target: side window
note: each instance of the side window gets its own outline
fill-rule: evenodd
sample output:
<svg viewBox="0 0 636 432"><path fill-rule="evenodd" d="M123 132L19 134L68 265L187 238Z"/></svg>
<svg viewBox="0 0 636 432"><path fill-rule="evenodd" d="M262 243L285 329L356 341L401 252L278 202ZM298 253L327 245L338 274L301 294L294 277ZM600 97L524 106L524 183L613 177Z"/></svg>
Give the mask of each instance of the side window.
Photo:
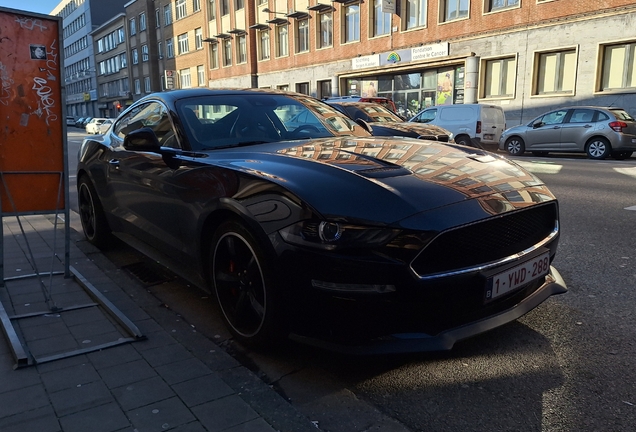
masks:
<svg viewBox="0 0 636 432"><path fill-rule="evenodd" d="M571 123L587 123L592 122L594 115L594 110L586 109L574 109L571 117L569 121Z"/></svg>
<svg viewBox="0 0 636 432"><path fill-rule="evenodd" d="M113 127L113 133L123 140L127 134L135 130L145 127L152 129L155 133L161 145L166 147L181 148L176 139L172 125L166 109L163 105L157 102L151 102L149 103L137 106L120 119Z"/></svg>
<svg viewBox="0 0 636 432"><path fill-rule="evenodd" d="M437 109L430 109L432 110L427 110L423 112L414 119L413 121L423 123L427 123L435 119L437 113Z"/></svg>
<svg viewBox="0 0 636 432"><path fill-rule="evenodd" d="M542 123L545 125L550 125L559 124L563 123L563 121L567 113L567 110L559 110L546 114L542 119Z"/></svg>

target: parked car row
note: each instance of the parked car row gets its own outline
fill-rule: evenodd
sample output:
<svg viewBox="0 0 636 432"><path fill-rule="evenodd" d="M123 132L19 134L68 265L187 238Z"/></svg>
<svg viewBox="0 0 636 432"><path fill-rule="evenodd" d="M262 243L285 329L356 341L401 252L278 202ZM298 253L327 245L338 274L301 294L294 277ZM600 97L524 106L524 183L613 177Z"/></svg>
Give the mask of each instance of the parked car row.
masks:
<svg viewBox="0 0 636 432"><path fill-rule="evenodd" d="M113 119L105 118L82 117L76 120L71 116L67 116L66 121L67 126L73 126L79 128L84 128L88 134L104 134L113 123Z"/></svg>

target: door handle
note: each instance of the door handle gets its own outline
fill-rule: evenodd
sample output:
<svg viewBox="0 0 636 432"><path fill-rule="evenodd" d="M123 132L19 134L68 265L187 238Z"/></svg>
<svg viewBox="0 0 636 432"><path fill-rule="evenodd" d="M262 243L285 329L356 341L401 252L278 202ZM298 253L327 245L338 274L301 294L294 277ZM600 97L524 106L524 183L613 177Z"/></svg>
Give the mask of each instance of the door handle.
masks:
<svg viewBox="0 0 636 432"><path fill-rule="evenodd" d="M118 166L120 162L118 159L110 159L108 162L109 165L114 166Z"/></svg>

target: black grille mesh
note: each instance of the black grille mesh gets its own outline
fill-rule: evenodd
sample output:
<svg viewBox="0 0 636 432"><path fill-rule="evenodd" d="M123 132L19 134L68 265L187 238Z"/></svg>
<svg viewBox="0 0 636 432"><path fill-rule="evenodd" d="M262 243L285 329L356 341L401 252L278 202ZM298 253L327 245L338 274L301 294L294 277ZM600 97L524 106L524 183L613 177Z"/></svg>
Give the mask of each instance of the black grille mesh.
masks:
<svg viewBox="0 0 636 432"><path fill-rule="evenodd" d="M558 216L556 203L550 203L506 214L477 223L441 233L414 259L412 267L419 276L462 269L498 260L522 251L537 244L554 231Z"/></svg>

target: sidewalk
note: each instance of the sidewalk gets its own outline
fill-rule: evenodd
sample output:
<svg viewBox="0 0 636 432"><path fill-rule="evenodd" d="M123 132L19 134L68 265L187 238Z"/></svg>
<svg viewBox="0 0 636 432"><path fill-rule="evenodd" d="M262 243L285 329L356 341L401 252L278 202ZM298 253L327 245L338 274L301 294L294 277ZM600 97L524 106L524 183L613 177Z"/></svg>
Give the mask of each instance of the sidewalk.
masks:
<svg viewBox="0 0 636 432"><path fill-rule="evenodd" d="M59 222L54 229L53 215L20 216L28 244L15 216L3 218L4 287L0 287L0 300L28 358L28 364L17 364L9 339L0 331L0 432L19 432L203 431L258 432L285 431L296 432L320 430L264 382L207 338L196 332L172 311L158 307L154 298L131 278L122 273L114 280L101 269L107 260L79 234L71 228L70 266L115 309L115 315L92 297L78 278L64 278L64 224ZM32 255L42 277L38 278L31 262ZM72 228L78 225L72 214ZM146 312L152 308L152 317Z"/></svg>

